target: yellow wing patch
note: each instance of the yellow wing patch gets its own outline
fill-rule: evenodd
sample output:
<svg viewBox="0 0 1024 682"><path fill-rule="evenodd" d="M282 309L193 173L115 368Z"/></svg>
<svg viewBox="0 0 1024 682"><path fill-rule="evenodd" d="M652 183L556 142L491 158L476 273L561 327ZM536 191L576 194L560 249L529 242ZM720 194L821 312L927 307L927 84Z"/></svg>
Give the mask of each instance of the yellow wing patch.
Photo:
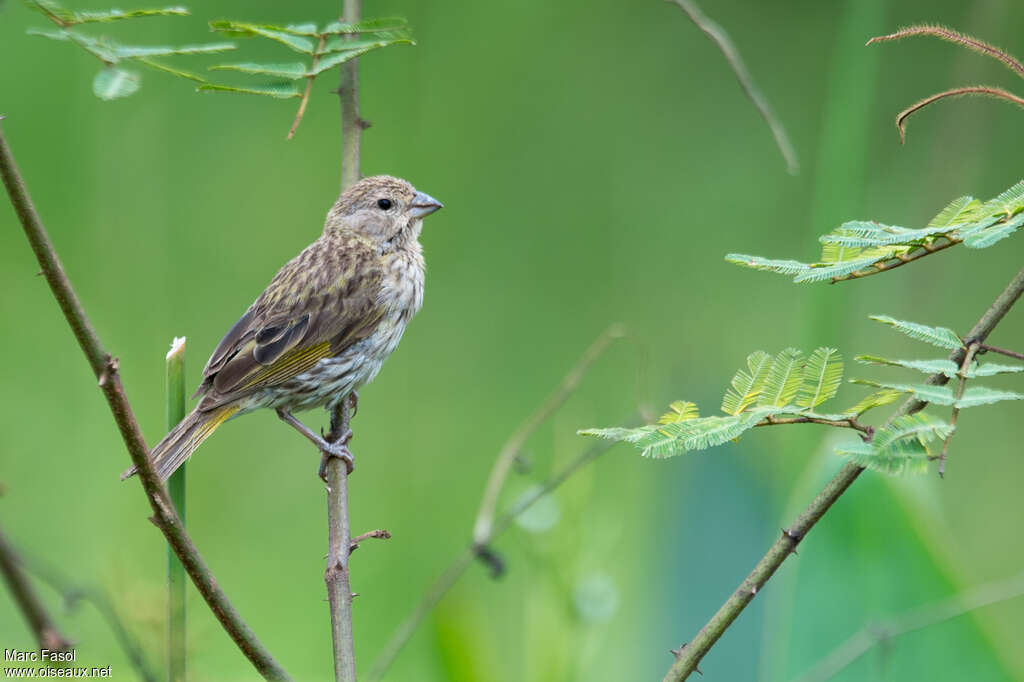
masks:
<svg viewBox="0 0 1024 682"><path fill-rule="evenodd" d="M306 348L298 348L285 354L271 365L256 372L244 386L244 388L251 388L261 385L274 385L288 380L310 369L320 360L330 356L330 342L323 342Z"/></svg>

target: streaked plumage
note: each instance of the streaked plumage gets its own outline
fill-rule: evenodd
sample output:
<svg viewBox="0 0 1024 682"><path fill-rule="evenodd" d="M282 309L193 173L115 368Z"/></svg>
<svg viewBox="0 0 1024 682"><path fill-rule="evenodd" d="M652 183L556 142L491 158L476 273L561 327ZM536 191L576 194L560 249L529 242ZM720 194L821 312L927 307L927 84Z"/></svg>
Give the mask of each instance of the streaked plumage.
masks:
<svg viewBox="0 0 1024 682"><path fill-rule="evenodd" d="M202 397L195 409L152 450L153 461L164 481L223 421L259 408L275 408L289 413L323 405L330 407L375 377L382 364L399 343L407 323L423 304L424 264L419 238L423 217L441 207L441 203L415 190L408 182L387 175L363 179L341 195L327 217L323 234L278 272L267 287L217 346L203 371L203 380L195 394Z"/></svg>

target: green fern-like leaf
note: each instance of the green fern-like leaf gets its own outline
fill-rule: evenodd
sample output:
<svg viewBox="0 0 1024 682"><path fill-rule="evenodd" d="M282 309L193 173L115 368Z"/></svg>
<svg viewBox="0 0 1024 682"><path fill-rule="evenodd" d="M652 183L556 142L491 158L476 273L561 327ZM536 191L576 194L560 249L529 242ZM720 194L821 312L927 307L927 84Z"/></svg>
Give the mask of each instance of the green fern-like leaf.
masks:
<svg viewBox="0 0 1024 682"><path fill-rule="evenodd" d="M865 442L852 442L838 447L836 452L862 467L890 475L900 475L910 473L923 473L927 471L929 460L929 452L921 442L915 439L897 441L880 450Z"/></svg>
<svg viewBox="0 0 1024 682"><path fill-rule="evenodd" d="M771 406L782 407L792 403L801 385L803 379L801 358L803 352L792 348L787 348L778 354L774 359L762 386L758 399L758 407L764 407Z"/></svg>
<svg viewBox="0 0 1024 682"><path fill-rule="evenodd" d="M955 427L941 419L924 412L896 417L887 425L879 429L875 434L872 444L876 449L883 449L895 441L908 438L915 438L925 444L937 440L943 440L953 433Z"/></svg>
<svg viewBox="0 0 1024 682"><path fill-rule="evenodd" d="M1001 213L1011 216L1020 211L1024 206L1024 180L1011 187L995 198L985 203L981 210L982 214L989 215Z"/></svg>
<svg viewBox="0 0 1024 682"><path fill-rule="evenodd" d="M952 330L942 327L932 327L912 322L897 320L891 317L882 315L871 315L870 319L889 325L909 337L949 350L960 348L962 344L961 340Z"/></svg>
<svg viewBox="0 0 1024 682"><path fill-rule="evenodd" d="M297 80L308 76L304 63L294 62L296 63L276 64L241 63L222 64L211 66L209 70L221 70L236 71L256 75L263 75L293 80Z"/></svg>
<svg viewBox="0 0 1024 682"><path fill-rule="evenodd" d="M698 407L695 403L679 400L670 404L670 411L662 415L657 422L660 424L668 424L691 420L699 417Z"/></svg>
<svg viewBox="0 0 1024 682"><path fill-rule="evenodd" d="M941 374L947 377L952 378L956 376L959 370L956 364L949 360L945 359L915 360L897 360L867 355L856 356L857 361L867 364L897 366L929 374Z"/></svg>
<svg viewBox="0 0 1024 682"><path fill-rule="evenodd" d="M891 389L884 389L869 395L855 405L847 409L844 414L857 417L872 409L893 403L906 393L905 392Z"/></svg>
<svg viewBox="0 0 1024 682"><path fill-rule="evenodd" d="M970 196L963 196L954 200L929 222L928 227L943 228L949 228L970 223L976 218L982 205L981 201Z"/></svg>
<svg viewBox="0 0 1024 682"><path fill-rule="evenodd" d="M725 260L730 263L753 269L769 271L789 275L796 275L804 273L811 269L811 265L793 260L777 260L767 259L757 256L733 253L726 256Z"/></svg>
<svg viewBox="0 0 1024 682"><path fill-rule="evenodd" d="M836 278L843 277L859 270L869 267L878 261L891 256L892 249L887 249L880 257L876 251L866 256L863 255L855 259L831 264L812 264L808 270L797 275L793 281L797 283L810 283L826 281Z"/></svg>
<svg viewBox="0 0 1024 682"><path fill-rule="evenodd" d="M958 408L965 408L990 404L1007 400L1024 400L1024 394L1013 392L998 390L980 386L966 387L966 389L960 399L956 400L954 404Z"/></svg>
<svg viewBox="0 0 1024 682"><path fill-rule="evenodd" d="M740 369L731 380L732 389L728 390L723 399L721 408L723 412L732 415L738 415L755 402L771 367L772 359L770 355L762 351L757 351L747 356L747 371Z"/></svg>
<svg viewBox="0 0 1024 682"><path fill-rule="evenodd" d="M876 247L896 245L905 245L920 241L930 237L946 233L955 228L951 226L931 226L920 229L911 229L874 223L866 223L858 221L845 223L840 229L819 238L822 243L832 243L855 247Z"/></svg>
<svg viewBox="0 0 1024 682"><path fill-rule="evenodd" d="M210 29L230 36L243 37L249 37L260 36L282 44L297 52L308 55L314 55L317 43L313 38L307 35L285 27L261 24L256 24L226 20L210 21Z"/></svg>
<svg viewBox="0 0 1024 682"><path fill-rule="evenodd" d="M803 367L802 374L802 380L795 404L800 407L807 409L813 409L835 395L842 380L843 370L843 362L838 350L833 348L822 347L815 350L807 360Z"/></svg>
<svg viewBox="0 0 1024 682"><path fill-rule="evenodd" d="M289 82L285 83L270 84L245 87L206 83L200 86L197 90L208 92L223 92L260 95L283 99L290 98L300 97L301 93L294 82Z"/></svg>
<svg viewBox="0 0 1024 682"><path fill-rule="evenodd" d="M926 384L893 383L879 382L861 379L852 379L851 382L904 393L911 393L919 400L939 405L954 405L954 399L952 389L948 386L941 386Z"/></svg>
<svg viewBox="0 0 1024 682"><path fill-rule="evenodd" d="M1024 213L1019 213L1007 221L974 231L964 237L963 244L968 247L976 249L987 248L1010 236L1024 224Z"/></svg>
<svg viewBox="0 0 1024 682"><path fill-rule="evenodd" d="M1006 365L994 363L983 363L969 369L967 375L968 378L992 376L995 375L1009 373L1018 373L1024 371L1024 365Z"/></svg>

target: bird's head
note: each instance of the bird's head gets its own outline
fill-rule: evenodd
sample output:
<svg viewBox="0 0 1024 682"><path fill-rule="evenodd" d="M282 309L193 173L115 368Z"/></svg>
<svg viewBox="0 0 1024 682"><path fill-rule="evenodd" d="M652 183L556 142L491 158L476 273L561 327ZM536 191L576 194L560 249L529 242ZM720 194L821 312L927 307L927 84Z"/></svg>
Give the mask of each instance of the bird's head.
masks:
<svg viewBox="0 0 1024 682"><path fill-rule="evenodd" d="M427 194L418 191L407 181L390 176L383 175L364 178L342 193L328 214L324 233L335 231L354 231L369 238L385 252L406 247L417 241L422 225L422 218L442 208L442 204Z"/></svg>

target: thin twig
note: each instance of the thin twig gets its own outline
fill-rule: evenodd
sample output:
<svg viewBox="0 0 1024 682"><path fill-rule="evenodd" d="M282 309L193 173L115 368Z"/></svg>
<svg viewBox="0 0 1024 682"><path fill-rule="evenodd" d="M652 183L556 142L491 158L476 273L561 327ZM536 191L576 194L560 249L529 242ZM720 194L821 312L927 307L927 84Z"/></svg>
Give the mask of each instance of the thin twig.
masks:
<svg viewBox="0 0 1024 682"><path fill-rule="evenodd" d="M979 348L984 351L988 351L1014 358L1020 360L1024 360L1024 353L1022 353L986 344L980 344Z"/></svg>
<svg viewBox="0 0 1024 682"><path fill-rule="evenodd" d="M1024 66L1008 52L970 36L966 35L945 27L932 25L918 25L900 29L896 33L874 37L867 41L866 45L899 40L908 37L926 35L936 37L960 45L1001 62L1024 79Z"/></svg>
<svg viewBox="0 0 1024 682"><path fill-rule="evenodd" d="M471 541L430 587L419 604L396 629L385 645L367 676L368 682L378 682L388 670L421 623L449 591L473 562L482 547L491 542L500 535L524 512L540 499L560 486L577 471L609 450L614 443L602 442L584 452L557 474L547 480L505 513L495 519L482 543Z"/></svg>
<svg viewBox="0 0 1024 682"><path fill-rule="evenodd" d="M91 325L65 273L55 250L32 203L5 138L0 130L0 173L14 208L50 287L95 375L112 413L154 513L151 519L163 533L211 610L235 643L263 677L273 680L291 679L264 647L230 602L189 537L152 465L146 445L122 386L116 360L106 352Z"/></svg>
<svg viewBox="0 0 1024 682"><path fill-rule="evenodd" d="M921 100L906 108L897 115L896 123L900 136L901 144L905 142L905 129L907 118L926 107L942 99L967 95L979 95L1007 101L1024 108L1024 99L1004 89L991 86L968 86L948 90L934 94Z"/></svg>
<svg viewBox="0 0 1024 682"><path fill-rule="evenodd" d="M874 436L874 430L872 426L862 424L854 417L850 417L836 420L816 417L799 416L797 417L779 417L769 416L764 420L756 424L755 427L808 423L824 425L840 428L847 428L856 430L860 432L869 439Z"/></svg>
<svg viewBox="0 0 1024 682"><path fill-rule="evenodd" d="M72 644L56 626L23 569L22 561L0 528L0 571L10 592L28 624L37 642L39 649L47 649L55 651L66 651L72 649Z"/></svg>
<svg viewBox="0 0 1024 682"><path fill-rule="evenodd" d="M307 80L306 86L295 118L286 137L287 140L291 140L305 113L311 93L314 81L316 77L315 72L320 60L326 39L326 35L321 35L315 52L313 57L309 75L306 76Z"/></svg>
<svg viewBox="0 0 1024 682"><path fill-rule="evenodd" d="M55 569L52 565L30 555L22 555L22 562L26 570L34 575L60 594L67 608L72 609L81 601L89 601L105 621L139 677L145 682L156 682L160 679L148 660L140 643L129 631L106 592L98 587L76 585L74 581Z"/></svg>
<svg viewBox="0 0 1024 682"><path fill-rule="evenodd" d="M851 462L845 465L814 499L789 528L785 530L738 588L722 605L711 619L686 646L682 647L664 678L664 682L680 682L694 672L702 659L818 521L865 469ZM972 343L982 343L1014 305L1024 291L1024 268L1011 281L974 326L966 338ZM909 398L893 416L916 413L928 404L915 398ZM949 359L957 364L963 363L967 348L961 347L950 354ZM945 385L949 379L943 374L933 374L926 382L932 385Z"/></svg>
<svg viewBox="0 0 1024 682"><path fill-rule="evenodd" d="M350 553L359 547L360 543L369 539L380 539L384 540L389 539L392 537L390 532L385 529L378 529L364 533L352 538L350 544Z"/></svg>
<svg viewBox="0 0 1024 682"><path fill-rule="evenodd" d="M323 453L326 458L325 466L327 482L329 545L325 578L330 608L335 675L336 682L352 682L356 681L352 619L352 594L350 584L349 561L352 543L348 510L348 464L340 458ZM328 442L337 442L348 435L350 418L350 402L347 398L336 406L332 414L330 432L327 437Z"/></svg>
<svg viewBox="0 0 1024 682"><path fill-rule="evenodd" d="M692 22L714 42L727 60L745 93L769 127L777 145L787 165L787 171L794 176L799 172L799 162L795 151L781 122L775 115L766 99L755 84L737 49L723 28L705 15L693 0L670 0L679 6Z"/></svg>
<svg viewBox="0 0 1024 682"><path fill-rule="evenodd" d="M933 244L924 245L908 254L901 254L874 264L862 270L858 270L844 276L831 278L831 283L835 283L862 278L882 273L913 262L921 258L938 252L961 243L962 239L946 235L939 235L948 240L937 245Z"/></svg>
<svg viewBox="0 0 1024 682"><path fill-rule="evenodd" d="M968 347L967 351L960 366L958 374L959 379L955 397L956 401L953 406L949 423L950 427L955 427L959 416L960 410L956 403L962 399L966 384L968 371L971 363L979 347L979 343L971 343ZM944 477L947 454L954 432L950 432L944 441L941 453L938 458L939 462L938 473L941 479Z"/></svg>
<svg viewBox="0 0 1024 682"><path fill-rule="evenodd" d="M568 399L578 387L590 366L599 358L613 341L627 336L625 328L619 324L613 324L598 337L584 353L555 390L527 420L513 433L502 447L493 465L486 484L483 497L474 522L473 539L480 547L486 544L485 538L491 534L498 501L506 480L525 443Z"/></svg>
<svg viewBox="0 0 1024 682"><path fill-rule="evenodd" d="M838 674L874 647L911 632L939 624L983 607L1024 596L1024 573L1011 579L978 586L958 595L916 608L887 620L866 626L852 636L799 678L796 682L825 682Z"/></svg>

